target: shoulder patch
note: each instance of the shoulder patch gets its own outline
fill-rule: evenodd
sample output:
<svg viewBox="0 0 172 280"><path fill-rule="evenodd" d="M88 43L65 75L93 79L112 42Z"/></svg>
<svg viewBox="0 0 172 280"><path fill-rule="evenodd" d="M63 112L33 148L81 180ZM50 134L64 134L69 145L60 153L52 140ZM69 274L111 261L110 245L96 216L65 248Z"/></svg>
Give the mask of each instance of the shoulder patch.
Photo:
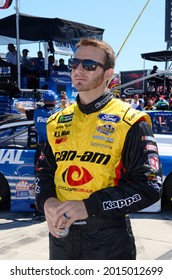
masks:
<svg viewBox="0 0 172 280"><path fill-rule="evenodd" d="M143 111L135 110L134 108L130 107L126 112L123 119L125 122L131 125L138 121L139 120L143 120L149 123L149 125L152 125L151 120L148 114L147 114Z"/></svg>

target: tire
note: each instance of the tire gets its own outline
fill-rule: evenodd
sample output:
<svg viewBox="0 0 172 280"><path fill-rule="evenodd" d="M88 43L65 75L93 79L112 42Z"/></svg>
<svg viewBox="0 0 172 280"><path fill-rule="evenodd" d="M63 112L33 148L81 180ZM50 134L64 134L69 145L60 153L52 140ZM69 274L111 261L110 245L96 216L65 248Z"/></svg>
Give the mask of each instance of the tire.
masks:
<svg viewBox="0 0 172 280"><path fill-rule="evenodd" d="M171 207L169 208L172 208L172 171L166 178L163 184L163 193L162 200L165 207L165 204L167 204Z"/></svg>
<svg viewBox="0 0 172 280"><path fill-rule="evenodd" d="M5 177L0 173L0 210L9 210L10 208L11 199L10 196L10 189L7 181Z"/></svg>

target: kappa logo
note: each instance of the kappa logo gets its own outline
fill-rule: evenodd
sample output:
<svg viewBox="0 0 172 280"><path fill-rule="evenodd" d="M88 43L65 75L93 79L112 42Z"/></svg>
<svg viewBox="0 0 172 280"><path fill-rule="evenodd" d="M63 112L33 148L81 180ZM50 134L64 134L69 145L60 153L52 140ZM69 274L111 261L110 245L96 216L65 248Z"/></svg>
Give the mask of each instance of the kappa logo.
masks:
<svg viewBox="0 0 172 280"><path fill-rule="evenodd" d="M117 208L121 208L130 206L132 204L137 202L141 200L141 196L138 194L136 194L131 197L129 197L125 199L118 200L112 201L107 201L103 202L103 208L105 211L108 210Z"/></svg>
<svg viewBox="0 0 172 280"><path fill-rule="evenodd" d="M93 179L93 177L88 170L83 167L81 167L81 168L75 165L72 165L63 172L62 177L64 182L66 182L67 180L68 185L73 186L80 186L85 184L89 182Z"/></svg>

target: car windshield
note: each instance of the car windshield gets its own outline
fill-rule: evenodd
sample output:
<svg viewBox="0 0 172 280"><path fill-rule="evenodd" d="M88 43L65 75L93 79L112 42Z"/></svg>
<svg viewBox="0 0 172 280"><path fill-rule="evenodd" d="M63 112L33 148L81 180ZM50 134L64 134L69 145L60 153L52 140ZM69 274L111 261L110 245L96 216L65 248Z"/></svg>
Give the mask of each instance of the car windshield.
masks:
<svg viewBox="0 0 172 280"><path fill-rule="evenodd" d="M37 141L37 136L36 129L34 123L22 122L23 123L18 122L14 123L14 122L9 123L1 126L0 129L0 148L15 148L33 149L36 147Z"/></svg>

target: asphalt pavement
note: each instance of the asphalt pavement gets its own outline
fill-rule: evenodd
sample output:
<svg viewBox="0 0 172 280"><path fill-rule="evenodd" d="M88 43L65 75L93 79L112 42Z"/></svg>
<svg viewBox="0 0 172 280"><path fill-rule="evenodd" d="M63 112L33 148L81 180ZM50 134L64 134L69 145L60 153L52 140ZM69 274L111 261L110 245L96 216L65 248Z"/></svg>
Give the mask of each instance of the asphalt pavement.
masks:
<svg viewBox="0 0 172 280"><path fill-rule="evenodd" d="M48 260L48 230L46 222L44 219L40 220L32 220L32 213L22 213L0 212L0 260ZM172 208L155 213L141 213L141 212L130 215L133 231L135 236L137 251L137 260L172 260Z"/></svg>

